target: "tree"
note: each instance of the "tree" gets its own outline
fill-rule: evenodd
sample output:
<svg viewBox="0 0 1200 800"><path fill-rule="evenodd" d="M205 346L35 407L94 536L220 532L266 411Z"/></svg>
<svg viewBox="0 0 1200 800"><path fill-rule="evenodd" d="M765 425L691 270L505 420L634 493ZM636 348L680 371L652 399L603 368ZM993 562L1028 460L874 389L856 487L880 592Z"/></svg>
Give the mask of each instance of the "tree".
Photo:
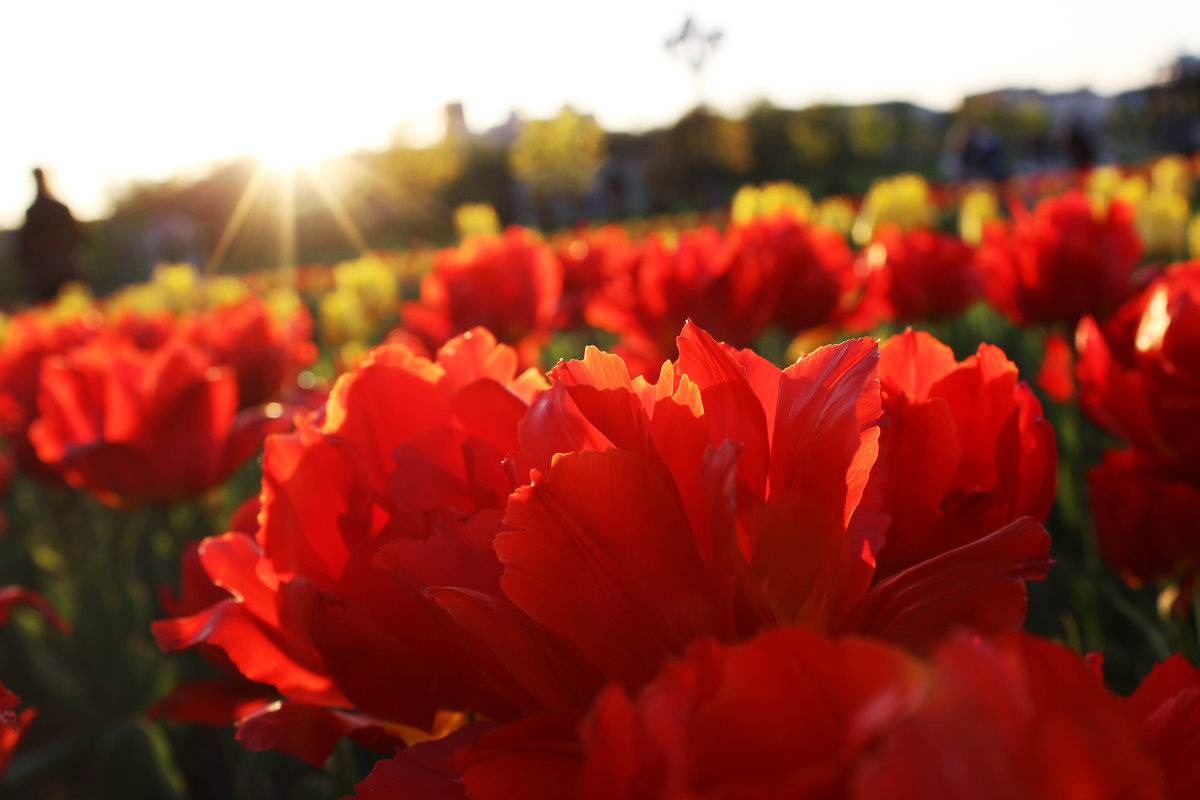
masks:
<svg viewBox="0 0 1200 800"><path fill-rule="evenodd" d="M838 156L845 137L845 116L842 109L831 105L819 104L793 113L788 123L787 133L801 164L811 169L819 169L829 166Z"/></svg>
<svg viewBox="0 0 1200 800"><path fill-rule="evenodd" d="M654 162L648 180L657 210L678 210L682 208L714 208L727 202L754 164L753 142L751 132L744 122L722 116L704 107L698 107L687 114L669 128L656 132Z"/></svg>
<svg viewBox="0 0 1200 800"><path fill-rule="evenodd" d="M855 156L861 159L878 159L888 153L895 145L898 132L898 126L891 116L876 106L867 105L850 108L848 123L850 147Z"/></svg>
<svg viewBox="0 0 1200 800"><path fill-rule="evenodd" d="M509 150L509 165L515 177L526 182L535 196L544 201L552 195L561 192L576 198L585 193L606 158L607 136L591 116L582 116L565 107L554 120L532 121L526 124Z"/></svg>

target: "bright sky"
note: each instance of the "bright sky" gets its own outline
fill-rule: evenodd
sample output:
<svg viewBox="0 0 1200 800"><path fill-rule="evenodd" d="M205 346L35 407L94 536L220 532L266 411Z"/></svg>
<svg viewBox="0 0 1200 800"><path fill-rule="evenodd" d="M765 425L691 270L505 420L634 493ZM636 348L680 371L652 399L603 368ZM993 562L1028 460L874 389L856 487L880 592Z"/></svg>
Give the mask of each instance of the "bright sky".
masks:
<svg viewBox="0 0 1200 800"><path fill-rule="evenodd" d="M431 2L427 0L342 0L338 4L225 0L188 3L159 0L38 0L6 4L0 42L0 227L18 227L33 193L30 169L45 165L56 193L84 219L105 214L110 196L133 179L155 179L241 153L313 158L385 143L399 125L416 141L439 136L444 103L461 100L474 131L502 122L512 107L527 117L552 117L564 103L593 114L609 129L639 130L672 120L696 103L697 90L689 70L662 47L690 13L704 29L721 28L726 33L705 74L706 98L726 112L738 113L759 97L793 108L821 100L851 102L907 98L934 108L950 108L966 93L1008 86L1115 91L1148 83L1158 69L1183 52L1200 53L1200 3L1195 0L1010 0L970 4L961 0L863 0L838 3L771 0L609 0L591 5L553 0Z"/></svg>

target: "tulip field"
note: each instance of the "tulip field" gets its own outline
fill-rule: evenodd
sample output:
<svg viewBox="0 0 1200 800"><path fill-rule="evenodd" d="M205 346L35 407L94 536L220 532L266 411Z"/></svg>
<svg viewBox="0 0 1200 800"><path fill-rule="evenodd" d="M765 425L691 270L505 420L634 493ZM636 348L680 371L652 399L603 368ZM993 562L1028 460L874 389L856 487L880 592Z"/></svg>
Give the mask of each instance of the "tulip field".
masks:
<svg viewBox="0 0 1200 800"><path fill-rule="evenodd" d="M815 199L797 185L745 186L720 213L548 231L498 227L490 207L460 207L458 244L233 276L162 264L149 281L97 299L80 286L0 321L0 414L3 529L0 546L0 796L37 798L393 798L397 800L770 800L774 798L1200 798L1200 215L1195 213L1200 157L1166 156L1149 163L980 184L932 186L913 174L878 180L866 196Z"/></svg>

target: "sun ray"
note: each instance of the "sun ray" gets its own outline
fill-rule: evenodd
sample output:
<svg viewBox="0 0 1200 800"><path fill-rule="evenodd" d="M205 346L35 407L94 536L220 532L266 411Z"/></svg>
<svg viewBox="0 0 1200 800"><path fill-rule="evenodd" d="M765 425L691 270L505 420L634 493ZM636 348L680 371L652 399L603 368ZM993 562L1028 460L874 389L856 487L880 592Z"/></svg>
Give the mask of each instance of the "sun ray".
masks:
<svg viewBox="0 0 1200 800"><path fill-rule="evenodd" d="M265 171L264 167L260 163L248 182L219 239L205 266L205 275L213 275L217 267L235 238L263 182Z"/></svg>
<svg viewBox="0 0 1200 800"><path fill-rule="evenodd" d="M295 205L295 179L294 170L284 170L280 184L280 260L279 265L280 271L289 276L296 266L296 228Z"/></svg>
<svg viewBox="0 0 1200 800"><path fill-rule="evenodd" d="M319 193L329 209L335 221L343 233L360 254L366 253L369 249L362 235L345 209L340 200L331 189L318 165L308 170Z"/></svg>
<svg viewBox="0 0 1200 800"><path fill-rule="evenodd" d="M352 178L365 182L368 188L377 190L371 194L385 201L393 211L410 214L415 212L424 216L426 220L440 219L445 213L445 208L430 209L428 199L424 203L414 202L414 198L405 196L393 185L386 181L356 155L352 154L340 163L352 173Z"/></svg>

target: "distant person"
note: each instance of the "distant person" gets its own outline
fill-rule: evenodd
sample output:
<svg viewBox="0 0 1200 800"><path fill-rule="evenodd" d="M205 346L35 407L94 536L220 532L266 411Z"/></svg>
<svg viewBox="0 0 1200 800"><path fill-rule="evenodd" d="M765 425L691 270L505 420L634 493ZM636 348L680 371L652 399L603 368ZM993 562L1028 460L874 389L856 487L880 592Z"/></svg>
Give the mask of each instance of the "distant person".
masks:
<svg viewBox="0 0 1200 800"><path fill-rule="evenodd" d="M1090 169L1097 161L1097 149L1095 138L1092 133L1082 120L1076 120L1071 124L1068 134L1066 146L1068 156L1073 167L1083 170Z"/></svg>
<svg viewBox="0 0 1200 800"><path fill-rule="evenodd" d="M25 223L18 234L17 249L18 261L23 272L27 289L35 302L44 302L56 297L62 284L79 280L78 252L84 238L81 228L67 207L56 199L47 187L44 170L37 168L32 171L38 194L27 211Z"/></svg>
<svg viewBox="0 0 1200 800"><path fill-rule="evenodd" d="M962 147L961 156L961 175L968 180L986 179L997 183L1007 177L1004 161L1003 145L997 134L985 126L977 126L970 130Z"/></svg>

